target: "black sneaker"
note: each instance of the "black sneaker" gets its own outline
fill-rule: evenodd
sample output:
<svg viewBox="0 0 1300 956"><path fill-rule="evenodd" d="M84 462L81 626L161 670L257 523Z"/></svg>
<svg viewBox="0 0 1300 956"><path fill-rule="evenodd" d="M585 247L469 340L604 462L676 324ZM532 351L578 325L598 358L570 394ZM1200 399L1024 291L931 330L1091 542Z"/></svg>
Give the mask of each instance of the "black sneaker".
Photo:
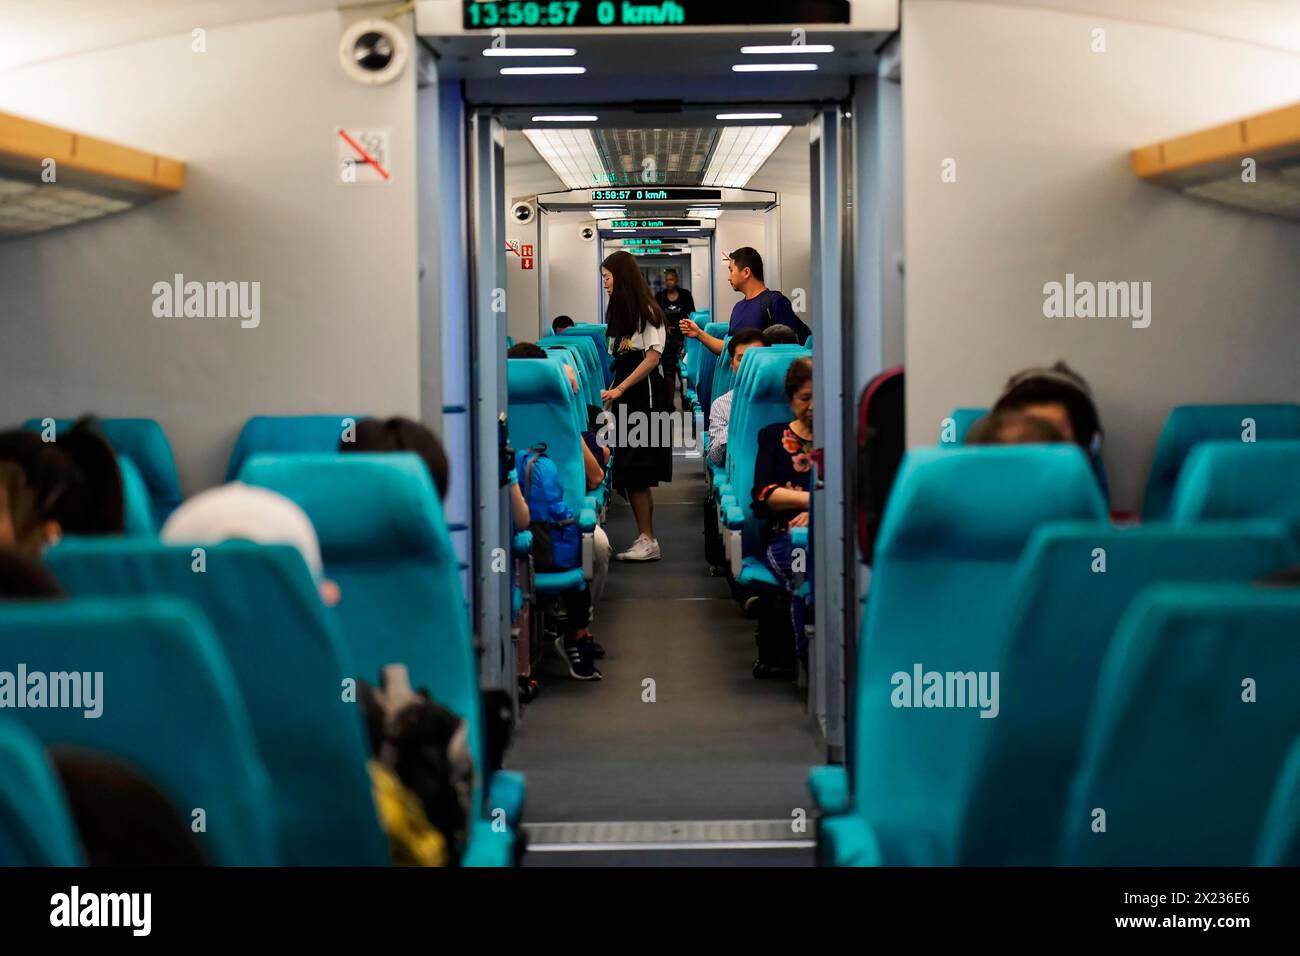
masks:
<svg viewBox="0 0 1300 956"><path fill-rule="evenodd" d="M572 644L567 644L562 637L556 639L555 646L567 662L572 679L588 681L604 679L601 673L594 665L593 641L589 638L583 638Z"/></svg>
<svg viewBox="0 0 1300 956"><path fill-rule="evenodd" d="M604 659L606 655L605 650L601 644L592 639L591 640L591 645L593 653L593 657L596 659Z"/></svg>

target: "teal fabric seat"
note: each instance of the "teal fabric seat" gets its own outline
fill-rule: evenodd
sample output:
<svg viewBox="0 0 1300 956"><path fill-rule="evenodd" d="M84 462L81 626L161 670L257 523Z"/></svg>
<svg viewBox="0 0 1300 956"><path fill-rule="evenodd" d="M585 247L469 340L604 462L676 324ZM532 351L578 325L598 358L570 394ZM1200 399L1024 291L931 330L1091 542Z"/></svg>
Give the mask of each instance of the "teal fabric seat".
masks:
<svg viewBox="0 0 1300 956"><path fill-rule="evenodd" d="M739 583L751 587L759 587L776 588L783 587L766 563L758 557L750 555L742 558L740 574L735 578Z"/></svg>
<svg viewBox="0 0 1300 956"><path fill-rule="evenodd" d="M581 567L557 572L534 572L534 588L537 593L547 595L559 594L569 591L582 590L587 586Z"/></svg>
<svg viewBox="0 0 1300 956"><path fill-rule="evenodd" d="M159 528L182 500L178 474L172 447L161 425L155 419L141 418L107 418L100 421L104 435L119 457L127 456L137 468L147 490L152 514L152 527ZM56 435L70 429L74 423L73 418L55 420ZM23 429L41 432L43 419L32 418L23 423Z"/></svg>
<svg viewBox="0 0 1300 956"><path fill-rule="evenodd" d="M1167 518L1180 472L1188 456L1197 444L1209 441L1241 441L1247 426L1242 423L1249 419L1254 422L1254 437L1257 442L1300 439L1300 404L1260 404L1234 405L1193 405L1179 406L1172 409L1159 437L1147 483L1142 512L1145 522Z"/></svg>
<svg viewBox="0 0 1300 956"><path fill-rule="evenodd" d="M766 425L791 419L792 415L784 389L784 380L790 364L797 358L811 356L807 350L793 345L780 345L748 351L733 385L735 393L728 429L728 449L726 467L726 480L717 486L729 539L728 543L733 574L740 577L744 556L758 556L762 522L753 515L751 497L757 453L758 433Z"/></svg>
<svg viewBox="0 0 1300 956"><path fill-rule="evenodd" d="M1170 509L1170 520L1181 525L1204 522L1240 521L1255 518L1272 518L1282 521L1287 527L1296 551L1300 556L1300 440L1288 441L1279 440L1258 443L1226 442L1204 442L1192 450L1180 474Z"/></svg>
<svg viewBox="0 0 1300 956"><path fill-rule="evenodd" d="M966 436L971 426L989 412L988 408L960 407L953 409L948 417L952 422L952 433L948 434L948 420L941 421L938 440L940 447L952 447L964 445Z"/></svg>
<svg viewBox="0 0 1300 956"><path fill-rule="evenodd" d="M612 380L613 368L612 356L609 354L606 328L603 324L595 323L578 323L558 334L562 337L577 336L589 338L595 345L605 383L604 387L608 387Z"/></svg>
<svg viewBox="0 0 1300 956"><path fill-rule="evenodd" d="M1295 689L1300 686L1300 589L1264 589L1248 585L1160 584L1144 591L1129 607L1107 652L1089 720L1089 730L1062 823L1061 862L1067 865L1134 866L1248 866L1282 766L1300 730Z"/></svg>
<svg viewBox="0 0 1300 956"><path fill-rule="evenodd" d="M914 449L904 458L883 519L859 645L854 773L849 811L867 823L872 839L864 843L842 843L822 835L822 861L834 864L880 861L888 865L947 865L953 862L961 808L976 769L977 756L1003 717L982 718L981 713L998 714L1002 681L995 690L1003 631L1014 593L1015 569L1026 541L1042 523L1064 520L1088 521L1103 529L1104 505L1083 453L1073 446L1022 445L946 450L935 448ZM927 673L937 673L943 695L924 707ZM835 770L817 772L811 782L824 792L834 792Z"/></svg>
<svg viewBox="0 0 1300 956"><path fill-rule="evenodd" d="M338 414L334 415L263 416L251 417L243 426L234 445L225 478L227 482L235 480L247 459L256 454L321 453L337 451L347 423L358 423L371 416Z"/></svg>
<svg viewBox="0 0 1300 956"><path fill-rule="evenodd" d="M599 358L597 340L593 337L585 335L551 335L538 340L538 345L549 350L558 346L573 351L586 374L584 395L586 403L598 407L602 404L600 394L604 388L603 367Z"/></svg>
<svg viewBox="0 0 1300 956"><path fill-rule="evenodd" d="M119 454L116 459L123 484L124 508L124 528L126 535L134 537L156 537L157 529L154 523L155 516L147 487L139 470L129 456Z"/></svg>
<svg viewBox="0 0 1300 956"><path fill-rule="evenodd" d="M73 539L52 548L46 557L51 571L73 597L165 595L192 601L206 616L234 672L274 790L283 862L287 865L387 865L390 857L376 814L366 762L370 755L362 716L354 699L345 702L344 679L355 676L335 618L321 602L315 583L300 554L289 545L261 545L246 541L176 545L134 540ZM195 573L192 548L202 547L203 573Z"/></svg>
<svg viewBox="0 0 1300 956"><path fill-rule="evenodd" d="M1297 739L1284 762L1273 792L1257 845L1254 864L1260 866L1300 866L1300 738Z"/></svg>
<svg viewBox="0 0 1300 956"><path fill-rule="evenodd" d="M1285 565L1289 551L1282 527L1265 522L1238 526L1101 528L1089 523L1058 523L1041 527L1029 540L1013 581L1014 598L1000 658L1001 708L985 752L976 762L971 799L966 803L958 863L975 865L1050 865L1054 859L1071 775L1077 764L1104 656L1128 604L1148 585L1160 582L1250 581Z"/></svg>
<svg viewBox="0 0 1300 956"><path fill-rule="evenodd" d="M546 455L555 463L564 493L565 502L577 517L583 537L582 571L585 579L590 580L593 568L597 499L587 492L581 433L572 413L572 391L566 377L557 364L533 359L509 359L507 364L508 419L509 441L518 452L544 444Z"/></svg>
<svg viewBox="0 0 1300 956"><path fill-rule="evenodd" d="M732 388L734 377L728 352L731 335L724 335L722 352L717 356L711 389L712 398L715 400ZM709 409L705 409L706 419L707 419Z"/></svg>
<svg viewBox="0 0 1300 956"><path fill-rule="evenodd" d="M713 388L713 379L721 357L705 347L698 351L698 363L697 376L693 383L695 387L698 402L707 419L708 412L714 395ZM728 327L726 323L708 323L704 328L705 333L718 338L725 337Z"/></svg>
<svg viewBox="0 0 1300 956"><path fill-rule="evenodd" d="M128 762L159 787L185 821L205 827L195 833L210 862L219 865L277 865L280 861L270 783L234 674L206 620L192 604L167 597L94 599L0 605L0 670L15 673L20 662L28 672L102 674L98 717L88 718L84 707L28 708L10 712L47 747L67 745L97 750Z"/></svg>
<svg viewBox="0 0 1300 956"><path fill-rule="evenodd" d="M318 533L326 576L338 583L342 595L337 610L355 676L375 684L385 664L405 663L413 688L427 688L433 698L466 720L478 772L475 805L481 817L491 823L493 809L503 810L507 826L504 832L478 831L485 839L505 843L505 847L478 847L472 835L468 852L472 858L510 859L523 802L523 781L502 770L485 779L487 756L477 663L459 565L440 503L424 462L415 453L357 453L348 455L326 454L255 455L240 472L240 480L284 494L304 509ZM532 360L533 364L561 373L551 364Z"/></svg>
<svg viewBox="0 0 1300 956"><path fill-rule="evenodd" d="M47 867L83 866L85 862L76 828L59 778L40 741L15 719L0 718L0 866Z"/></svg>

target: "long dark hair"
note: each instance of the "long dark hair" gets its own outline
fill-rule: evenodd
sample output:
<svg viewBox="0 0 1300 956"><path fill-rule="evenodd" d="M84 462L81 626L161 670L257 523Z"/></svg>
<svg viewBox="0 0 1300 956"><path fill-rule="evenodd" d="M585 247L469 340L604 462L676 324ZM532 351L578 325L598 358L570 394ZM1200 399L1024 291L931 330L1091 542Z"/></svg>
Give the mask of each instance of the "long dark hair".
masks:
<svg viewBox="0 0 1300 956"><path fill-rule="evenodd" d="M38 521L58 521L64 534L89 535L123 533L125 525L124 489L116 456L95 417L85 416L51 442L46 442L36 432L17 430L0 433L0 460L13 462L21 468L27 486L34 495L33 507Z"/></svg>
<svg viewBox="0 0 1300 956"><path fill-rule="evenodd" d="M620 250L612 253L602 262L602 267L610 271L613 277L613 291L608 302L606 314L607 336L615 339L629 337L644 329L647 324L657 328L662 327L666 321L662 311L654 299L633 255L625 251Z"/></svg>

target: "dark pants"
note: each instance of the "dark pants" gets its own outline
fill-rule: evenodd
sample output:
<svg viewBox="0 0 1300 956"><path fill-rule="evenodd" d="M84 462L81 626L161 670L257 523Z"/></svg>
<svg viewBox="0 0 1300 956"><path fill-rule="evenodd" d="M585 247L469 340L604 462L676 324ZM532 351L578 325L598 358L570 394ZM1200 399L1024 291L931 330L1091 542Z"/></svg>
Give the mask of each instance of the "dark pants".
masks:
<svg viewBox="0 0 1300 956"><path fill-rule="evenodd" d="M797 555L788 532L772 538L766 550L765 557L766 563L791 596L791 619L795 637L796 651L801 657L807 653L807 634L804 626L814 623L813 608L798 593L800 582L798 576L811 580L812 563L810 547ZM796 558L799 570L795 570Z"/></svg>

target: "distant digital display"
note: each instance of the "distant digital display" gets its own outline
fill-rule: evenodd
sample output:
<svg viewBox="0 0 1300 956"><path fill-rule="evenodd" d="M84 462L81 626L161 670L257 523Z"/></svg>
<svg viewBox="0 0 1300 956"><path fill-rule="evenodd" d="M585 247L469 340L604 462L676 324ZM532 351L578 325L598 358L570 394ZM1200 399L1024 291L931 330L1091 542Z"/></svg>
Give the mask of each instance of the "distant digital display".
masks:
<svg viewBox="0 0 1300 956"><path fill-rule="evenodd" d="M467 30L512 27L560 28L569 27L640 27L844 24L850 23L850 0L746 0L742 3L728 4L713 0L666 0L654 3L631 0L464 0L463 28Z"/></svg>
<svg viewBox="0 0 1300 956"><path fill-rule="evenodd" d="M619 188L593 189L590 193L590 200L594 202L601 201L721 201L722 195L721 189L686 187L663 187L661 188Z"/></svg>
<svg viewBox="0 0 1300 956"><path fill-rule="evenodd" d="M702 219L676 218L674 219L646 219L612 220L608 225L614 229L628 228L632 229L697 227L701 226Z"/></svg>

